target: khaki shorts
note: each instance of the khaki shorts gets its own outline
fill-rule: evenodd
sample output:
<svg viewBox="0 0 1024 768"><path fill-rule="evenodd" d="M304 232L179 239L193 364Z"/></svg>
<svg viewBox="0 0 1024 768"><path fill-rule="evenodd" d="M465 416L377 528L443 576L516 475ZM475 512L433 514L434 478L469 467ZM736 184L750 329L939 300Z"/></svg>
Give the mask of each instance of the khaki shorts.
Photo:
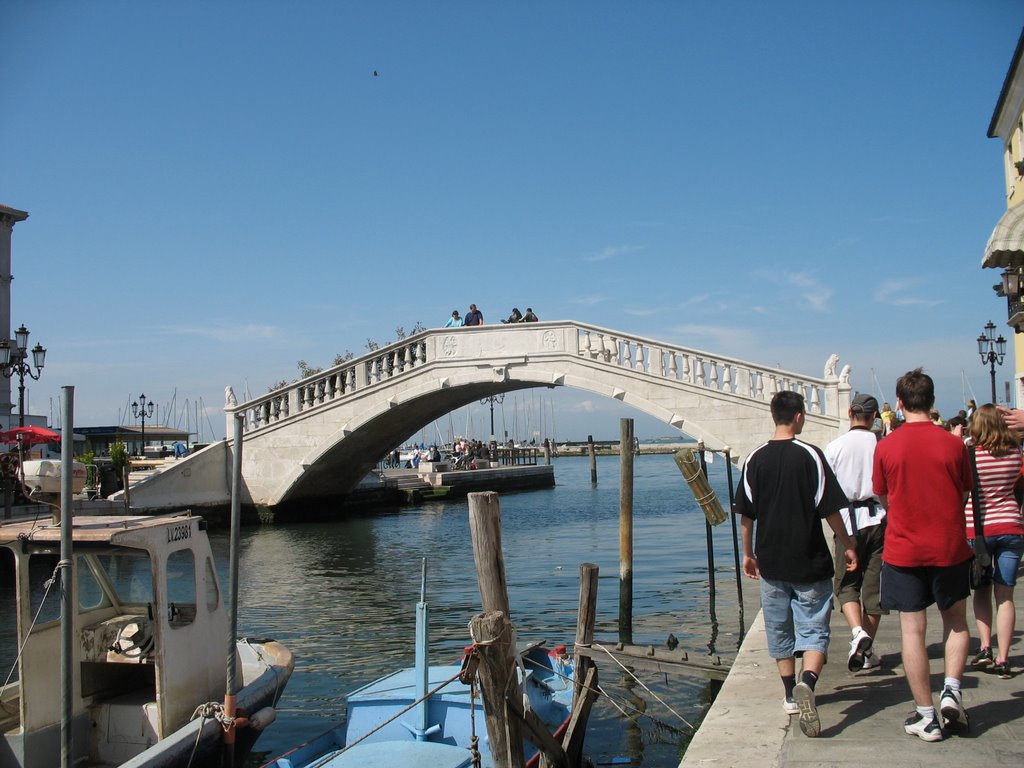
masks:
<svg viewBox="0 0 1024 768"><path fill-rule="evenodd" d="M880 576L886 523L884 519L880 524L861 530L853 538L856 545L858 568L856 572L847 572L844 553L840 542L836 541L834 563L835 567L834 592L840 606L849 602L861 602L865 612L870 615L888 614L889 610L882 610L880 602Z"/></svg>

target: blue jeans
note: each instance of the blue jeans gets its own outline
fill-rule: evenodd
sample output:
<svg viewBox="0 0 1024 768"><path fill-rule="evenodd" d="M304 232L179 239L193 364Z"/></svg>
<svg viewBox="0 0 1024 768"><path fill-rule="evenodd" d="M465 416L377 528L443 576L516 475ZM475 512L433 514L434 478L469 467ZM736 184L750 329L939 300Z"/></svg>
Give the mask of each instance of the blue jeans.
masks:
<svg viewBox="0 0 1024 768"><path fill-rule="evenodd" d="M770 656L775 659L782 659L794 656L795 652L810 651L827 652L830 636L830 616L832 608L832 578L816 582L799 584L791 582L771 580L761 576L761 602Z"/></svg>
<svg viewBox="0 0 1024 768"><path fill-rule="evenodd" d="M1015 586L1019 564L1024 553L1024 536L1004 534L1005 535L985 536L986 547L991 556L993 571L993 579L994 583L1012 587Z"/></svg>

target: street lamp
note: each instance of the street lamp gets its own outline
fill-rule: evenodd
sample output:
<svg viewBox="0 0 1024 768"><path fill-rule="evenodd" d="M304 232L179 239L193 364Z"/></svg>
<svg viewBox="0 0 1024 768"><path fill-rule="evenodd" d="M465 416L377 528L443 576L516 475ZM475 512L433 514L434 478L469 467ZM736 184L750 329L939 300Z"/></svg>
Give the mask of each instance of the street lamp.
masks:
<svg viewBox="0 0 1024 768"><path fill-rule="evenodd" d="M5 339L0 342L0 367L5 378L12 378L16 373L19 379L19 427L24 427L24 409L25 375L34 380L39 380L45 360L46 350L39 343L31 350L32 358L32 365L28 364L28 340L30 333L23 323L15 333L15 348L11 348L10 341ZM36 369L34 374L32 370L33 365Z"/></svg>
<svg viewBox="0 0 1024 768"><path fill-rule="evenodd" d="M141 394L137 401L132 402L132 407L133 417L141 418L141 433L142 449L143 457L145 454L145 424L147 417L152 418L154 410L154 403L147 400L145 395Z"/></svg>
<svg viewBox="0 0 1024 768"><path fill-rule="evenodd" d="M490 408L490 436L493 441L495 438L494 415L494 405L496 401L499 404L503 403L504 397L504 393L499 393L501 394L489 396L480 400L481 405L485 405L489 404Z"/></svg>
<svg viewBox="0 0 1024 768"><path fill-rule="evenodd" d="M997 401L996 388L996 376L995 369L997 364L1001 366L1005 357L1006 345L1006 340L1001 334L997 339L994 335L996 327L994 323L990 321L984 327L984 331L977 339L979 353L983 365L987 363L990 367L991 387L992 397L991 401L994 405Z"/></svg>

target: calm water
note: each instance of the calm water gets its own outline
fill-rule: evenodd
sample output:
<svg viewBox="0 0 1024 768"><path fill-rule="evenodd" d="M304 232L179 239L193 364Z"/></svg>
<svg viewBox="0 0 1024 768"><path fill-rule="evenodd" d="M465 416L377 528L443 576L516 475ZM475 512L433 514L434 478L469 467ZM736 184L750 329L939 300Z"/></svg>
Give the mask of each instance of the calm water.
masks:
<svg viewBox="0 0 1024 768"><path fill-rule="evenodd" d="M419 597L421 558L428 557L428 601L431 606L431 662L451 662L469 641L468 620L480 610L468 523L468 505L463 500L371 513L333 523L298 524L242 530L239 630L245 634L272 637L286 644L296 655L296 670L281 701L278 722L260 738L257 758L279 753L319 733L344 715L345 694L413 660L414 607ZM618 592L618 457L598 458L598 486L591 487L588 458L556 459L556 488L501 497L503 542L512 613L520 638L571 644L575 632L579 563L592 561L601 567L596 635L599 643L617 640ZM704 519L671 456L637 456L634 480L634 643L663 645L670 632L680 640L680 650L732 656L740 640L730 523L714 529L717 575L717 628L711 623ZM602 686L619 701L639 704L651 717L628 719L602 698L591 716L586 751L598 762L629 756L633 765L676 766L689 728L639 686L629 685L611 662L600 664ZM691 724L698 721L708 703L708 685L704 679L639 672L640 679ZM221 568L227 567L227 533L213 532L213 546ZM720 460L710 467L712 483L727 500L724 463Z"/></svg>

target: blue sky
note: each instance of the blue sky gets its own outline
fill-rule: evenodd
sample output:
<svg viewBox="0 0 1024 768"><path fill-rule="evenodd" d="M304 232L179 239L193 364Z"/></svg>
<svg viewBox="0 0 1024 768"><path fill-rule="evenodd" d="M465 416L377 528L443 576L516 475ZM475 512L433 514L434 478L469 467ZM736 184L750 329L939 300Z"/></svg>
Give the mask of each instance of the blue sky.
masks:
<svg viewBox="0 0 1024 768"><path fill-rule="evenodd" d="M988 378L974 341L989 318L1005 329L1005 303L990 290L999 274L979 268L983 247L1005 205L1000 142L985 134L1024 19L1016 0L869 2L563 2L32 3L0 1L0 67L4 73L0 201L32 215L14 228L12 324L25 323L50 352L42 380L30 385L31 412L59 414L60 386L76 385L76 424L113 424L140 391L161 405L203 402L216 436L223 436L223 386L260 394L276 381L297 376L296 360L327 366L336 354L393 339L395 326L441 325L453 309L477 302L490 322L531 305L543 319L572 319L818 376L833 351L853 367L853 386L892 398L895 377L920 364L935 376L942 412L961 408L964 373L979 401L988 400ZM554 396L558 437L617 436L621 405L560 389ZM672 429L638 416L638 435L670 434ZM1000 372L999 391L1013 373L1010 359Z"/></svg>

